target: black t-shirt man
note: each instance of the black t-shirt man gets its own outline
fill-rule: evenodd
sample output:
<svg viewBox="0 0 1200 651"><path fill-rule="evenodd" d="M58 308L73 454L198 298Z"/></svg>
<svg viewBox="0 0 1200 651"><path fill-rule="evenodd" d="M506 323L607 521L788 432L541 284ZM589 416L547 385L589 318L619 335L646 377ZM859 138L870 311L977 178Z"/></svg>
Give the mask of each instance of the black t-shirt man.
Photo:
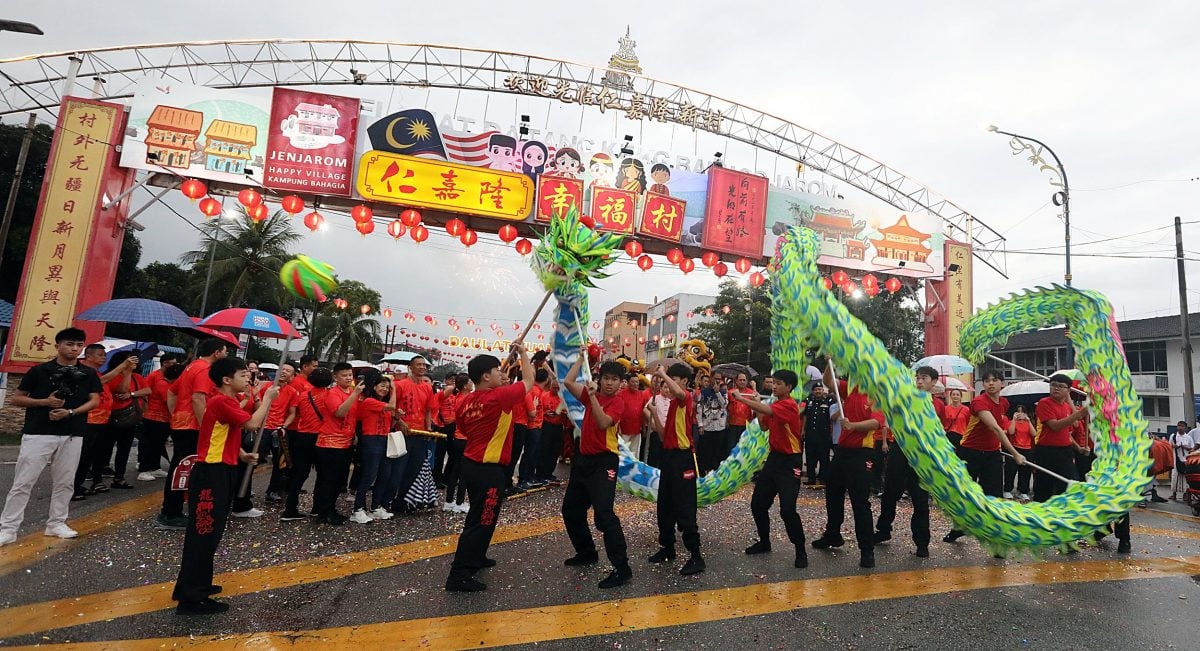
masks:
<svg viewBox="0 0 1200 651"><path fill-rule="evenodd" d="M102 390L99 376L94 369L77 364L68 366L59 364L56 359L31 368L22 379L18 388L27 393L30 398L43 399L55 394L64 401L62 409L73 410L89 402L91 393L99 394ZM34 435L83 436L87 421L86 413L79 413L56 421L50 419L51 407L47 406L27 407L22 433Z"/></svg>

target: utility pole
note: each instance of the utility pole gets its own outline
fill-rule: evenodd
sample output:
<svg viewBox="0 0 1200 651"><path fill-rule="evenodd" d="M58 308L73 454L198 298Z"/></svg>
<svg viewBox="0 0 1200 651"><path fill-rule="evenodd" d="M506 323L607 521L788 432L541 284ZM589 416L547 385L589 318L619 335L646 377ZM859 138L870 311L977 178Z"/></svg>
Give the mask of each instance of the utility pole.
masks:
<svg viewBox="0 0 1200 651"><path fill-rule="evenodd" d="M1193 374L1192 348L1190 331L1185 269L1185 262L1181 218L1177 215L1174 220L1176 244L1178 281L1181 318L1182 350L1183 356L1184 418L1191 428L1196 425L1195 393Z"/></svg>
<svg viewBox="0 0 1200 651"><path fill-rule="evenodd" d="M31 112L28 117L27 125L18 156L13 179L0 226L0 266L2 264L8 236L17 198L19 192L28 153L36 124L36 115Z"/></svg>

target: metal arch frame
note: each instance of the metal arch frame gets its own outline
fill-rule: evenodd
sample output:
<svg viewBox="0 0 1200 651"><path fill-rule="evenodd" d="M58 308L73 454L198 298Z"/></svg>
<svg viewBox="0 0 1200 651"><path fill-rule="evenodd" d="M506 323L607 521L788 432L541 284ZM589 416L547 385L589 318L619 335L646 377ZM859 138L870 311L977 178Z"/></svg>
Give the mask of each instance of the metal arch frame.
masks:
<svg viewBox="0 0 1200 651"><path fill-rule="evenodd" d="M68 86L80 78L104 80L93 93L97 99L114 100L132 97L137 81L146 76L157 76L196 85L220 88L298 86L378 85L467 90L545 97L504 87L505 77L516 75L601 87L607 68L517 53L428 44L322 39L265 39L168 43L112 47L0 59L0 74L9 85L0 85L0 117L29 110L43 110L53 116ZM722 114L719 135L795 161L847 183L903 211L925 210L944 219L953 237L971 242L974 256L1007 279L1006 238L971 214L912 178L859 151L786 120L707 93L642 76L632 75L633 91L612 91L622 99L638 93L645 99L658 98Z"/></svg>

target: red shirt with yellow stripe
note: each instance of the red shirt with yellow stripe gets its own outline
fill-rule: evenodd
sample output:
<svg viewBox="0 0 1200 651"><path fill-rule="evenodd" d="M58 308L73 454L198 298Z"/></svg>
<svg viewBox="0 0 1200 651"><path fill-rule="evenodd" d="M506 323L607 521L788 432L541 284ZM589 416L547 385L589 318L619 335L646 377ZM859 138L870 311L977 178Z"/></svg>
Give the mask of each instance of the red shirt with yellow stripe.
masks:
<svg viewBox="0 0 1200 651"><path fill-rule="evenodd" d="M972 400L970 404L971 417L960 444L961 447L978 451L992 452L1000 450L1000 441L993 431L980 420L979 415L985 411L991 413L998 427L1002 423L1009 409L1009 401L1005 398L1000 396L998 402L983 394Z"/></svg>
<svg viewBox="0 0 1200 651"><path fill-rule="evenodd" d="M1059 429L1055 429L1049 426L1049 421L1066 419L1072 416L1075 410L1071 402L1067 401L1060 402L1051 397L1041 398L1037 404L1035 412L1039 422L1034 444L1040 447L1070 447L1072 443L1072 436L1075 424L1071 424Z"/></svg>
<svg viewBox="0 0 1200 651"><path fill-rule="evenodd" d="M886 425L882 412L872 411L870 398L857 389L850 390L846 380L838 380L838 388L846 418L850 422L861 422L874 419L879 425L879 429L868 431L857 431L844 427L838 440L837 447L846 449L873 448L882 428Z"/></svg>
<svg viewBox="0 0 1200 651"><path fill-rule="evenodd" d="M673 397L670 401L662 438L664 450L687 450L693 447L692 431L692 425L695 421L694 408L695 401L692 393L686 392L685 398L681 400Z"/></svg>
<svg viewBox="0 0 1200 651"><path fill-rule="evenodd" d="M474 462L506 465L510 462L514 425L513 410L524 408L525 386L522 382L471 393L457 403L457 429L468 439L463 455Z"/></svg>
<svg viewBox="0 0 1200 651"><path fill-rule="evenodd" d="M618 436L620 429L620 422L626 410L625 400L618 394L607 396L602 393L596 394L596 399L604 413L613 419L613 423L609 428L602 430L596 425L593 410L589 395L591 390L584 388L580 401L585 405L585 413L583 419L580 441L580 455L593 455L607 453L619 453Z"/></svg>
<svg viewBox="0 0 1200 651"><path fill-rule="evenodd" d="M222 463L231 466L237 466L242 439L242 427L252 416L241 408L237 400L219 391L208 398L198 437L197 454L199 462L214 464Z"/></svg>
<svg viewBox="0 0 1200 651"><path fill-rule="evenodd" d="M772 415L762 417L763 424L767 427L769 435L769 446L771 451L783 454L800 454L803 449L803 420L801 416L804 407L797 404L793 398L789 397L783 400L775 402L769 405Z"/></svg>

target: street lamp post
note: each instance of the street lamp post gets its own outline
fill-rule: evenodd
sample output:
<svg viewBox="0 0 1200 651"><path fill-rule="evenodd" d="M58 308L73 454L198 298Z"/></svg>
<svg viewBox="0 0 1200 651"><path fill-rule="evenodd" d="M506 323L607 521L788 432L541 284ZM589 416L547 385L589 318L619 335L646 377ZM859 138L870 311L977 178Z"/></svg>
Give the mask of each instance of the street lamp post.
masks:
<svg viewBox="0 0 1200 651"><path fill-rule="evenodd" d="M1002 130L994 125L988 125L985 130L1010 137L1009 145L1014 156L1028 154L1028 159L1032 165L1042 171L1048 171L1051 177L1050 185L1059 189L1052 194L1051 199L1054 205L1062 207L1062 215L1064 223L1065 283L1069 288L1072 284L1071 261L1071 249L1069 195L1069 184L1065 169L1055 152L1046 144L1034 138ZM1069 324L1066 331L1068 338L1066 350L1066 367L1073 367L1073 348L1069 341ZM1051 156L1054 165L1049 164L1043 157L1043 150Z"/></svg>

